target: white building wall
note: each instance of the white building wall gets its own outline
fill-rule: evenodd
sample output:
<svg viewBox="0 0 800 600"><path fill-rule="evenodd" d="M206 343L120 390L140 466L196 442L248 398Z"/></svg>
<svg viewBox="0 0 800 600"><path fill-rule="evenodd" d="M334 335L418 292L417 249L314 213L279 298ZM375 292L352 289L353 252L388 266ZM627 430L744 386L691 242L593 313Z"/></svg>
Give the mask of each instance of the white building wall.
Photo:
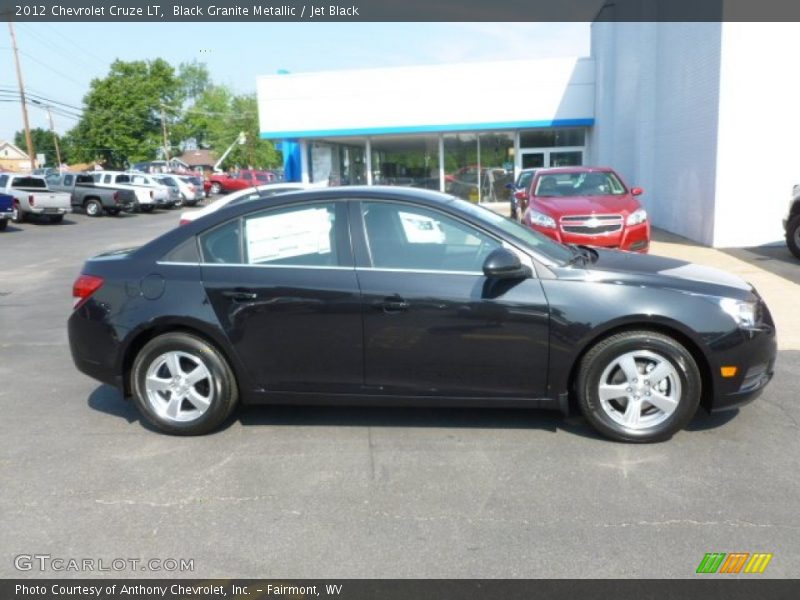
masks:
<svg viewBox="0 0 800 600"><path fill-rule="evenodd" d="M258 77L257 84L261 136L265 138L291 138L535 127L545 127L555 124L590 125L594 115L594 66L588 57L419 66L274 75Z"/></svg>
<svg viewBox="0 0 800 600"><path fill-rule="evenodd" d="M643 187L646 193L642 198L654 225L708 245L714 244L714 227L721 27L721 23L643 23L599 22L592 25L592 54L596 67L596 122L591 141L591 162L616 168L629 184Z"/></svg>
<svg viewBox="0 0 800 600"><path fill-rule="evenodd" d="M724 23L722 27L722 47L718 158L716 176L717 200L715 212L714 245L723 247L759 245L782 240L783 234L781 219L786 211L793 184L800 183L800 158L798 148L800 137L800 78L797 73L798 59L797 41L800 37L800 23Z"/></svg>

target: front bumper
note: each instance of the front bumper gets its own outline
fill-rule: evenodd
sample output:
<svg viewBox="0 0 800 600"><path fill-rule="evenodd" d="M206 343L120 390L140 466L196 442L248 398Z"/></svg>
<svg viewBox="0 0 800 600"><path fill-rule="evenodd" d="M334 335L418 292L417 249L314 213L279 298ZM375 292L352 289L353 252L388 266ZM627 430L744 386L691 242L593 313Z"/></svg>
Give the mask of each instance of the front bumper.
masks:
<svg viewBox="0 0 800 600"><path fill-rule="evenodd" d="M650 233L649 222L628 226L624 226L622 230L608 234L588 235L571 234L563 231L559 228L555 229L542 227L534 224L528 224L531 228L561 243L592 246L645 253L649 251Z"/></svg>
<svg viewBox="0 0 800 600"><path fill-rule="evenodd" d="M739 340L727 339L724 344L726 349L715 353L710 361L714 383L714 395L710 407L711 413L738 408L756 399L772 379L777 352L777 343L775 329L771 322L753 330L741 330L734 334L740 336ZM722 378L721 373L722 366L735 366L737 370L736 376L729 378Z"/></svg>

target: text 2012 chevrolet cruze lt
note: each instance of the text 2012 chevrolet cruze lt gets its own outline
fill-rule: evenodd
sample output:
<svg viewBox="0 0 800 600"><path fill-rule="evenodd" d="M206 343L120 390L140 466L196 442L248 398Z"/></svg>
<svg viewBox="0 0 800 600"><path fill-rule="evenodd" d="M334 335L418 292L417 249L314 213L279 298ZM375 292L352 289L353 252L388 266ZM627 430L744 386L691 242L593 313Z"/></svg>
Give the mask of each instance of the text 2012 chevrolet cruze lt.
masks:
<svg viewBox="0 0 800 600"><path fill-rule="evenodd" d="M217 428L239 403L350 403L578 408L598 431L613 439L645 442L665 439L688 424L700 405L712 411L738 406L756 397L772 377L776 349L775 326L766 305L750 285L723 272L661 257L564 245L487 210L443 194L399 188L349 187L290 193L230 207L169 232L138 249L104 254L87 261L74 286L75 308L69 320L69 338L74 362L81 371L132 396L143 416L166 433L201 434Z"/></svg>

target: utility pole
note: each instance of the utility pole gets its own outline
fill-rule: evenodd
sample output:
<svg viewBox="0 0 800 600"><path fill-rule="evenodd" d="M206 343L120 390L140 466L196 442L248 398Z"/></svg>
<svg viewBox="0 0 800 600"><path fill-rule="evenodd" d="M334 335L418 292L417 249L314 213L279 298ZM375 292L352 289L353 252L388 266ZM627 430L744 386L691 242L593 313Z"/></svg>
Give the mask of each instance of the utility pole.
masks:
<svg viewBox="0 0 800 600"><path fill-rule="evenodd" d="M47 105L47 109L49 120L50 127L53 138L56 154L57 162L57 166L60 174L62 164L59 145L58 142L58 137L55 130L50 105Z"/></svg>
<svg viewBox="0 0 800 600"><path fill-rule="evenodd" d="M30 160L32 170L36 168L35 158L35 150L31 137L23 79L19 58L15 34L12 22L9 20L8 24L11 37L15 61L17 77L20 91L20 95L25 133L27 150Z"/></svg>
<svg viewBox="0 0 800 600"><path fill-rule="evenodd" d="M169 154L169 150L167 136L166 123L165 108L163 104L161 104L161 118L163 139L165 158L166 163L168 168L170 158Z"/></svg>

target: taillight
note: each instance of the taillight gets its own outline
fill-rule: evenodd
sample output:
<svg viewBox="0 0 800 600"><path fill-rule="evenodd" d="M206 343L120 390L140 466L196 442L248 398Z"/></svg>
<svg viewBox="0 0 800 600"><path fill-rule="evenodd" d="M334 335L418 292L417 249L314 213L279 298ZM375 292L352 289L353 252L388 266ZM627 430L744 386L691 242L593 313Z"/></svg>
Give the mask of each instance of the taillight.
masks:
<svg viewBox="0 0 800 600"><path fill-rule="evenodd" d="M514 193L514 197L518 200L523 200L527 199L527 192L524 190L519 190Z"/></svg>
<svg viewBox="0 0 800 600"><path fill-rule="evenodd" d="M35 198L32 194L28 196L28 200L29 204L31 207L35 206Z"/></svg>
<svg viewBox="0 0 800 600"><path fill-rule="evenodd" d="M181 220L180 218L179 225L182 226L191 223L191 221L190 219L182 218Z"/></svg>
<svg viewBox="0 0 800 600"><path fill-rule="evenodd" d="M83 305L104 283L103 278L96 276L81 274L76 280L73 285L73 297L74 301L73 308L76 309Z"/></svg>
<svg viewBox="0 0 800 600"><path fill-rule="evenodd" d="M152 199L154 196L152 189L149 193L150 198Z"/></svg>
<svg viewBox="0 0 800 600"><path fill-rule="evenodd" d="M119 200L118 201L119 193L118 191L115 191L112 196L113 200L115 204L118 204Z"/></svg>

